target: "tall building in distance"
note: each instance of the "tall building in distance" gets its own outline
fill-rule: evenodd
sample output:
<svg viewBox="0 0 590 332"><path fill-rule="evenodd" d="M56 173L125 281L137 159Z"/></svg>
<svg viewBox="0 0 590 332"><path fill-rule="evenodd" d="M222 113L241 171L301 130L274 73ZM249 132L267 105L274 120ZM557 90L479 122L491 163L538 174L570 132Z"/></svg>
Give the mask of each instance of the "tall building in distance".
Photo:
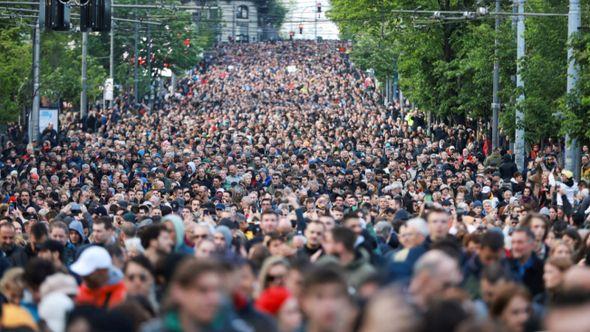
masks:
<svg viewBox="0 0 590 332"><path fill-rule="evenodd" d="M283 24L280 30L280 36L284 39L288 39L292 32L294 39L312 39L319 38L331 40L339 39L339 28L325 16L330 7L330 0L280 0L288 10ZM321 12L318 12L318 7L321 7Z"/></svg>

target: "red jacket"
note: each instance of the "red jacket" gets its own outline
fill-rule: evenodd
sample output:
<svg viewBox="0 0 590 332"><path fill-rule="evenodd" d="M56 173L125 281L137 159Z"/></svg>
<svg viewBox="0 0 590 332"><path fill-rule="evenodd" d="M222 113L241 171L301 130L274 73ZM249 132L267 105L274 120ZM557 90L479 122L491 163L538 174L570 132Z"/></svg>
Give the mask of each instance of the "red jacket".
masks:
<svg viewBox="0 0 590 332"><path fill-rule="evenodd" d="M79 291L76 300L76 304L83 304L92 305L101 308L112 308L125 300L127 292L125 284L121 281L115 284L104 286L98 289L90 289L84 283L79 287Z"/></svg>

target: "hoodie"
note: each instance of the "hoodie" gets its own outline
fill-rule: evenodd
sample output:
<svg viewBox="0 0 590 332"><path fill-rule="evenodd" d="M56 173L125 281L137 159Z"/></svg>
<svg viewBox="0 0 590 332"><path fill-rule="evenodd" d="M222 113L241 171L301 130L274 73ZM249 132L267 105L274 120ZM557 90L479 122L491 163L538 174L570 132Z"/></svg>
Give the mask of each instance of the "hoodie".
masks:
<svg viewBox="0 0 590 332"><path fill-rule="evenodd" d="M185 231L183 221L181 217L175 214L170 214L163 217L162 219L162 223L169 222L174 226L176 238L175 239L175 252L183 254L194 254L194 249L188 246L185 242Z"/></svg>

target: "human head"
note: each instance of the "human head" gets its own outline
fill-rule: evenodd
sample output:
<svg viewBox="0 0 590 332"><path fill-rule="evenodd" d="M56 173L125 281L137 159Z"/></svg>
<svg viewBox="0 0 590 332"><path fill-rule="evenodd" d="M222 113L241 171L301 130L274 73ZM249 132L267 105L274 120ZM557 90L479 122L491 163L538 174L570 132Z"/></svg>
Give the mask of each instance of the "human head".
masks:
<svg viewBox="0 0 590 332"><path fill-rule="evenodd" d="M268 234L271 232L276 231L278 224L278 216L275 211L270 210L266 210L262 212L261 216L260 227L264 235Z"/></svg>
<svg viewBox="0 0 590 332"><path fill-rule="evenodd" d="M544 266L544 271L543 278L546 289L550 291L556 291L562 286L566 272L573 264L570 258L558 257L550 257L546 262Z"/></svg>
<svg viewBox="0 0 590 332"><path fill-rule="evenodd" d="M271 315L275 317L281 331L294 331L299 327L302 318L297 301L286 288L274 286L266 289L260 295L256 301L255 306L258 310Z"/></svg>
<svg viewBox="0 0 590 332"><path fill-rule="evenodd" d="M114 228L111 217L107 216L101 216L95 220L92 226L92 238L94 243L103 245L107 244L112 241L113 238Z"/></svg>
<svg viewBox="0 0 590 332"><path fill-rule="evenodd" d="M428 224L430 238L434 241L447 237L451 224L450 215L444 209L434 208L428 212L426 216L426 220Z"/></svg>
<svg viewBox="0 0 590 332"><path fill-rule="evenodd" d="M149 260L144 256L140 255L131 258L127 261L123 269L125 284L127 288L128 295L135 296L142 296L149 299L154 286L154 271L153 266Z"/></svg>
<svg viewBox="0 0 590 332"><path fill-rule="evenodd" d="M498 288L510 280L510 276L504 267L500 263L496 262L487 266L483 269L480 281L480 290L482 299L488 307L491 305L494 298L496 294Z"/></svg>
<svg viewBox="0 0 590 332"><path fill-rule="evenodd" d="M512 235L511 243L512 247L512 257L518 260L522 263L526 262L532 254L535 246L535 236L532 231L528 228L520 227L515 229Z"/></svg>
<svg viewBox="0 0 590 332"><path fill-rule="evenodd" d="M49 234L50 238L50 239L55 240L59 242L64 246L67 244L68 240L68 235L69 231L68 226L64 223L60 221L54 221L54 222L50 224Z"/></svg>
<svg viewBox="0 0 590 332"><path fill-rule="evenodd" d="M322 241L325 228L323 224L317 221L313 221L308 223L305 231L305 236L307 240L306 244L308 248L313 248L313 249L317 248L321 245L321 241Z"/></svg>
<svg viewBox="0 0 590 332"><path fill-rule="evenodd" d="M420 307L424 308L435 298L439 296L449 288L458 286L462 278L459 269L457 261L452 258L440 250L431 250L425 254L418 260L414 266L414 271L409 290L413 297L416 304Z"/></svg>
<svg viewBox="0 0 590 332"><path fill-rule="evenodd" d="M11 251L15 244L15 229L13 224L8 222L3 222L5 223L0 224L0 249L3 251Z"/></svg>
<svg viewBox="0 0 590 332"><path fill-rule="evenodd" d="M199 326L204 326L208 325L213 321L220 306L222 298L222 268L218 263L207 259L186 258L178 266L170 283L168 297L169 302L177 308L181 317L185 317ZM190 328L187 326L183 326L183 331Z"/></svg>
<svg viewBox="0 0 590 332"><path fill-rule="evenodd" d="M168 230L164 225L158 224L153 224L147 226L140 230L140 238L142 246L146 250L153 250L157 253L163 255L168 254L172 251L173 247L173 241Z"/></svg>
<svg viewBox="0 0 590 332"><path fill-rule="evenodd" d="M24 278L24 269L20 267L14 267L5 271L0 281L0 291L5 298L7 303L19 305L23 295L25 287Z"/></svg>
<svg viewBox="0 0 590 332"><path fill-rule="evenodd" d="M338 269L332 266L318 266L308 272L304 277L301 300L302 309L306 316L310 327L320 331L338 331L347 329L350 318L351 303L347 289L346 279Z"/></svg>
<svg viewBox="0 0 590 332"><path fill-rule="evenodd" d="M400 241L403 243L404 247L410 249L419 245L423 243L429 233L429 229L427 223L423 219L419 218L414 218L407 221L400 229Z"/></svg>
<svg viewBox="0 0 590 332"><path fill-rule="evenodd" d="M111 256L105 248L98 246L91 246L84 250L76 261L71 266L71 270L82 278L87 286L92 289L97 289L103 286L107 283L109 276L109 270L113 265Z"/></svg>
<svg viewBox="0 0 590 332"><path fill-rule="evenodd" d="M525 329L525 325L530 316L530 296L527 290L522 286L512 283L507 283L498 288L496 295L490 307L490 313L491 317L499 320L507 331L514 332L523 332Z"/></svg>
<svg viewBox="0 0 590 332"><path fill-rule="evenodd" d="M493 230L489 230L481 235L480 240L480 247L477 252L478 257L482 264L486 266L498 261L502 258L504 246L504 241L503 234L498 231Z"/></svg>
<svg viewBox="0 0 590 332"><path fill-rule="evenodd" d="M289 262L283 258L278 256L271 256L266 259L263 264L260 270L259 277L259 287L260 291L261 291L271 286L285 286L285 281L289 267Z"/></svg>

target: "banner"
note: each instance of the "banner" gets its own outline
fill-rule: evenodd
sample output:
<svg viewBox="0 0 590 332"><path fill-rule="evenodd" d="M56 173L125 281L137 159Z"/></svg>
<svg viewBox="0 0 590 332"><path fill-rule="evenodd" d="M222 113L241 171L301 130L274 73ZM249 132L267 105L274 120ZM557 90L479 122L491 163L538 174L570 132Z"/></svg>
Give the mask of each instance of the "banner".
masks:
<svg viewBox="0 0 590 332"><path fill-rule="evenodd" d="M113 99L113 89L114 83L112 78L108 78L105 80L104 89L104 100L108 101L112 101Z"/></svg>
<svg viewBox="0 0 590 332"><path fill-rule="evenodd" d="M41 107L39 111L39 133L42 133L47 126L48 126L50 122L53 126L53 129L58 130L58 121L59 110L56 108L45 108Z"/></svg>

